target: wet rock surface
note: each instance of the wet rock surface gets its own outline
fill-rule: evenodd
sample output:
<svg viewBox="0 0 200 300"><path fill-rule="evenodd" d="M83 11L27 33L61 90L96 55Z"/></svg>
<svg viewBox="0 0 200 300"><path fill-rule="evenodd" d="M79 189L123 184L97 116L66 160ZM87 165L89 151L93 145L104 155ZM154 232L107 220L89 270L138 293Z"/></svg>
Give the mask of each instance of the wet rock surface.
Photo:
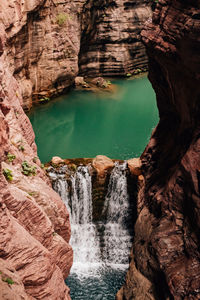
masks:
<svg viewBox="0 0 200 300"><path fill-rule="evenodd" d="M199 138L199 88L200 84L199 67L200 61L199 50L199 41L200 25L199 21L200 1L163 1L156 3L152 21L148 23L146 29L142 33L143 40L147 48L149 59L149 78L152 83L157 95L157 100L160 116L160 121L153 133L149 143L141 157L142 161L142 173L144 177L144 184L139 193L138 202L138 216L135 227L135 236L133 246L133 253L129 271L126 279L126 283L118 293L117 299L195 299L200 299L200 254L199 250L200 214L199 203L200 199L199 184L199 165L200 161L199 150L200 145Z"/></svg>
<svg viewBox="0 0 200 300"><path fill-rule="evenodd" d="M96 170L99 176L103 176L106 171L106 170L111 169L114 167L114 162L109 158L103 155L97 155L99 156L95 156L97 157L93 159L92 164L92 165Z"/></svg>
<svg viewBox="0 0 200 300"><path fill-rule="evenodd" d="M126 161L120 160L115 160L103 155L98 155L94 158L87 158L67 159L61 160L65 162L62 162L55 164L52 162L45 164L48 176L49 176L54 190L58 191L62 182L67 190L65 194L61 195L64 199L71 195L72 191L72 178L76 176L76 172L77 172L79 168L84 167L88 168L89 173L91 177L93 206L93 213L92 217L94 222L100 222L105 220L105 215L106 211L104 209L105 201L108 190L109 185L110 177L114 169L116 169L116 164L122 165ZM127 183L127 193L130 195L132 207L136 205L137 185L140 185L141 180L137 174L133 174L128 163L124 171L126 175ZM135 219L135 209L136 208L132 209L133 213L133 218L132 223ZM137 172L139 171L139 167L137 164ZM138 159L132 159L134 160L138 162ZM67 200L63 202L67 202Z"/></svg>

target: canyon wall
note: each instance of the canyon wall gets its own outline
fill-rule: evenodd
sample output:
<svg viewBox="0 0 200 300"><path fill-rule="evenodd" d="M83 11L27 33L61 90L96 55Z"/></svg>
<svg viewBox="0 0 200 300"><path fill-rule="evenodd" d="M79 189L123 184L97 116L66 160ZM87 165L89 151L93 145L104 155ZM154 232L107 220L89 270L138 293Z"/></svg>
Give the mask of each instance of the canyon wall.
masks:
<svg viewBox="0 0 200 300"><path fill-rule="evenodd" d="M147 58L144 45L141 42L140 32L143 27L145 22L151 15L151 0L136 0L132 1L120 0L88 0L83 8L81 27L81 40L79 58L80 75L89 76L126 76L127 74L131 74L138 69L143 70L147 68Z"/></svg>
<svg viewBox="0 0 200 300"><path fill-rule="evenodd" d="M129 271L126 278L126 283L118 293L117 300L144 299L156 299L195 300L200 299L200 254L199 250L200 240L200 179L199 175L200 165L200 126L199 122L200 68L200 1L160 0L156 5L152 21L148 23L142 34L149 58L149 78L156 92L160 118L160 122L154 131L147 147L142 155L142 166L145 183L139 194L138 201L138 215L135 227L135 235Z"/></svg>
<svg viewBox="0 0 200 300"><path fill-rule="evenodd" d="M131 1L119 0L115 1L101 0L97 1L91 0L62 1L58 0L29 0L22 1L6 0L2 0L0 4L0 29L3 47L10 71L16 79L19 85L18 93L21 94L23 99L22 104L24 108L28 110L32 105L32 101L42 101L45 97L49 98L65 91L72 85L76 76L79 72L85 76L126 76L126 74L138 69L146 69L147 65L147 58L145 53L145 49L140 39L139 34L144 23L151 14L150 4L150 0Z"/></svg>
<svg viewBox="0 0 200 300"><path fill-rule="evenodd" d="M37 155L33 131L29 120L25 114L20 104L23 102L20 92L20 87L13 75L12 63L9 59L6 36L2 23L1 22L0 41L0 161L0 299L46 299L57 300L70 299L68 287L65 284L64 280L68 275L72 264L73 256L72 250L69 244L70 232L69 214L65 206L59 196L51 188ZM8 1L3 2L9 13L12 6L7 7ZM10 11L8 18L14 18ZM21 25L16 22L16 27ZM16 6L14 12L18 12ZM2 13L2 2L0 3ZM17 28L10 28L14 30Z"/></svg>
<svg viewBox="0 0 200 300"><path fill-rule="evenodd" d="M19 85L18 94L22 94L23 101L22 103L24 108L28 109L32 106L32 101L58 94L68 88L73 82L74 78L78 72L78 56L80 40L80 32L78 24L78 8L75 2L54 0L33 0L19 1L5 0L0 2L0 8L1 32L5 58L8 62L9 69L16 79ZM79 6L81 7L81 1L79 1Z"/></svg>

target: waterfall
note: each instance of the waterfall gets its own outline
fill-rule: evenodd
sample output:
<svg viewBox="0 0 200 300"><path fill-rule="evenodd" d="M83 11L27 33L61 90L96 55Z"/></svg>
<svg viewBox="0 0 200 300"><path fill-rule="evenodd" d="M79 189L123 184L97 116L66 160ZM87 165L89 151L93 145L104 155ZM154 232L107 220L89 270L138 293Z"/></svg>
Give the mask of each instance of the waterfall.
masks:
<svg viewBox="0 0 200 300"><path fill-rule="evenodd" d="M70 212L69 203L69 189L68 184L66 178L66 174L68 171L68 167L65 165L56 170L52 167L49 167L47 171L48 171L48 174L52 182L52 186L54 190L58 193Z"/></svg>
<svg viewBox="0 0 200 300"><path fill-rule="evenodd" d="M128 262L131 247L132 243L132 238L129 232L127 224L130 212L130 201L127 188L127 176L126 172L127 168L127 164L125 161L123 164L115 163L115 166L111 174L104 206L104 211L106 211L107 216L107 220L105 225L104 236L104 243L103 256L106 263L112 265L125 267Z"/></svg>
<svg viewBox="0 0 200 300"><path fill-rule="evenodd" d="M128 229L129 224L127 223L130 213L130 201L127 186L127 162L121 164L117 162L111 173L104 204L103 213L106 217L105 222L98 222L94 223L92 218L93 214L92 191L92 180L88 166L79 166L73 174L66 165L57 170L51 167L47 170L52 181L52 185L55 191L58 192L70 212L71 232L71 238L70 242L74 252L74 261L71 272L80 277L98 276L98 271L104 267L118 268L123 269L127 267L132 240L131 236Z"/></svg>
<svg viewBox="0 0 200 300"><path fill-rule="evenodd" d="M72 224L88 224L92 222L92 188L91 177L88 171L88 168L83 166L79 166L74 176L71 176L72 190L71 205L72 221L71 219Z"/></svg>
<svg viewBox="0 0 200 300"><path fill-rule="evenodd" d="M72 191L71 192L71 227L72 231L70 243L71 243L74 253L74 263L71 272L75 272L76 274L83 275L87 276L94 273L97 268L101 263L99 241L97 234L96 227L92 222L92 186L91 177L88 170L88 167L83 166L79 166L74 176L71 176Z"/></svg>

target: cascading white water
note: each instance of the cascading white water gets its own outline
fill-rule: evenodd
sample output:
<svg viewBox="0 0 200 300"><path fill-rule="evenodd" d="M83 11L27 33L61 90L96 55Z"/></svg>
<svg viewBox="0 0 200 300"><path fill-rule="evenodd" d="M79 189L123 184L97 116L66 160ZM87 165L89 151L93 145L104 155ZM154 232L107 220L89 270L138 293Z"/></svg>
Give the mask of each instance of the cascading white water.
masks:
<svg viewBox="0 0 200 300"><path fill-rule="evenodd" d="M71 204L72 218L71 222L74 224L87 224L92 222L92 188L91 177L88 171L88 168L83 166L79 166L74 176L71 176L72 189Z"/></svg>
<svg viewBox="0 0 200 300"><path fill-rule="evenodd" d="M68 184L66 178L66 174L68 170L68 167L65 165L61 167L60 166L59 170L56 170L52 167L51 166L48 170L48 174L51 179L53 188L60 196L63 201L67 207L70 212L69 205L69 189Z"/></svg>
<svg viewBox="0 0 200 300"><path fill-rule="evenodd" d="M79 166L74 176L71 176L72 191L71 194L71 216L72 214L71 225L72 231L70 243L71 243L74 253L74 263L71 272L81 275L88 276L94 274L96 269L101 265L99 241L96 230L96 226L92 222L92 188L91 177L88 170L88 167L83 166Z"/></svg>
<svg viewBox="0 0 200 300"><path fill-rule="evenodd" d="M58 192L70 212L71 230L72 231L70 243L74 252L74 262L70 273L74 273L80 277L99 276L99 271L103 267L107 267L123 269L127 268L128 260L132 241L131 236L127 228L126 222L130 212L130 207L127 186L127 174L126 176L127 163L125 162L122 164L116 163L111 173L108 187L108 191L105 200L103 212L106 217L106 222L94 224L92 218L93 211L92 196L92 180L87 166L79 166L74 174L70 176L70 172L66 165L57 170L53 168L49 168L48 172L51 179L54 190ZM67 183L66 172L68 173L68 178L69 184Z"/></svg>
<svg viewBox="0 0 200 300"><path fill-rule="evenodd" d="M130 234L126 224L128 217L130 213L130 204L128 192L127 187L127 174L126 176L127 163L120 164L117 162L111 174L104 206L104 211L106 211L107 221L105 225L104 236L104 241L103 256L106 263L115 267L125 267L128 262L132 240L132 238Z"/></svg>

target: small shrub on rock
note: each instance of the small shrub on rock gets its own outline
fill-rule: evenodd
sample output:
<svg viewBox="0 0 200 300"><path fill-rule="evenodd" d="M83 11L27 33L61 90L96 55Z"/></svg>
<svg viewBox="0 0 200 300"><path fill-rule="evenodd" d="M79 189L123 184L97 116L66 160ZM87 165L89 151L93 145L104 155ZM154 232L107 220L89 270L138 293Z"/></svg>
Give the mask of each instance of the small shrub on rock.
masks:
<svg viewBox="0 0 200 300"><path fill-rule="evenodd" d="M56 19L56 21L59 26L63 26L67 20L68 19L68 15L64 13L60 13L60 15L59 13Z"/></svg>
<svg viewBox="0 0 200 300"><path fill-rule="evenodd" d="M10 278L2 278L2 281L5 282L6 282L10 285L14 284L14 281Z"/></svg>
<svg viewBox="0 0 200 300"><path fill-rule="evenodd" d="M25 148L24 147L24 141L22 139L18 141L18 147L19 151L20 151L24 152Z"/></svg>
<svg viewBox="0 0 200 300"><path fill-rule="evenodd" d="M12 181L13 179L12 171L9 169L3 169L3 174L7 180L8 181Z"/></svg>
<svg viewBox="0 0 200 300"><path fill-rule="evenodd" d="M13 161L16 157L16 156L12 154L11 154L9 151L7 155L7 159L9 162L13 162Z"/></svg>
<svg viewBox="0 0 200 300"><path fill-rule="evenodd" d="M34 175L32 176L36 175L36 167L31 165L26 161L23 161L22 164L22 173L27 176L30 176Z"/></svg>
<svg viewBox="0 0 200 300"><path fill-rule="evenodd" d="M46 103L50 101L50 98L48 97L42 97L44 98L40 98L39 101L41 103Z"/></svg>

